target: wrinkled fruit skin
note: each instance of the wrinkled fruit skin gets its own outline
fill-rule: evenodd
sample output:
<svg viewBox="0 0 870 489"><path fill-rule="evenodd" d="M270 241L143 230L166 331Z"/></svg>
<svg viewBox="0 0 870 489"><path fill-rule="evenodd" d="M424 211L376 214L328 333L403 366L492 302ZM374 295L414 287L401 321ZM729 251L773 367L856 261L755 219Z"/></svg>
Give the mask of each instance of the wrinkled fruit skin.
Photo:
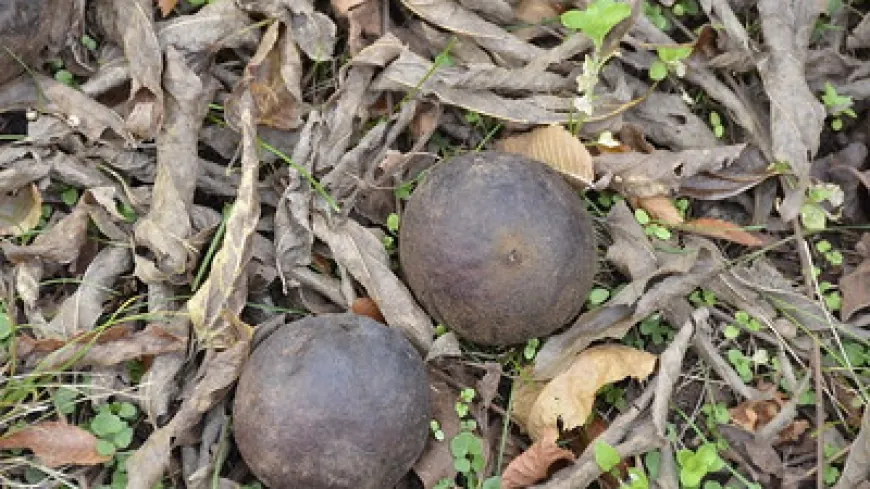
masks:
<svg viewBox="0 0 870 489"><path fill-rule="evenodd" d="M283 326L266 338L251 355L238 382L234 407L234 436L242 456L255 475L269 487L281 489L391 489L420 455L427 439L430 410L427 374L420 356L402 334L367 317L350 314L339 314L305 318Z"/></svg>
<svg viewBox="0 0 870 489"><path fill-rule="evenodd" d="M516 155L497 152L480 152L458 156L433 168L413 194L405 210L400 231L400 261L410 287L429 313L467 340L488 345L504 345L522 343L532 338L546 336L567 323L578 314L592 285L596 267L594 231L581 199L557 173L541 163Z"/></svg>

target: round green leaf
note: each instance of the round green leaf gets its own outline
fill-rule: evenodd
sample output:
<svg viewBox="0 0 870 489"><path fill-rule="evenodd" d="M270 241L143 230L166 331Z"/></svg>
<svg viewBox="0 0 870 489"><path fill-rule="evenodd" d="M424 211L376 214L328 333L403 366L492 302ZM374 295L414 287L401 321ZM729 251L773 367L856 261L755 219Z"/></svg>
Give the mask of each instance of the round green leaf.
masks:
<svg viewBox="0 0 870 489"><path fill-rule="evenodd" d="M666 64L660 60L656 60L649 68L649 78L655 81L660 81L667 77L668 70Z"/></svg>

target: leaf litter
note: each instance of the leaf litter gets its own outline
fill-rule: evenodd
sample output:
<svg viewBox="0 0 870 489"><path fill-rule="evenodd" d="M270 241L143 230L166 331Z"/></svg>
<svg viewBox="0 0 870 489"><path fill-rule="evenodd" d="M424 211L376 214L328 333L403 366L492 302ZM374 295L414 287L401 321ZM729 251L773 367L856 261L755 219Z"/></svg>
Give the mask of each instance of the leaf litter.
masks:
<svg viewBox="0 0 870 489"><path fill-rule="evenodd" d="M0 27L14 17L23 24L3 33L1 110L0 191L0 447L44 465L41 476L63 484L76 478L96 487L120 482L117 457L102 454L86 422L109 400L130 400L142 408L123 473L129 487L201 487L210 479L223 488L253 482L228 437L231 391L258 332L301 315L345 311L367 315L403 332L427 360L441 441L433 436L403 487L469 487L469 473L458 470L449 441L465 432L484 440L485 467L472 475L485 488L501 475L501 487L586 487L608 483L596 440L613 449L623 478L644 476L662 487L676 487L687 470L685 451L699 453L708 439L731 470L701 474L707 483L760 484L752 487L857 487L868 478L867 421L870 310L867 225L870 184L865 123L868 65L853 51L868 46L867 8L820 2L631 1L609 32L574 31L560 22L569 5L539 1L275 1L267 0L34 2L32 9L17 0L0 7ZM584 310L558 333L517 347L486 348L466 343L430 317L408 288L397 260L396 232L407 200L433 163L483 148L517 152L552 165L578 188L595 220L602 267ZM99 382L115 390L108 398L82 398L71 412L51 408L62 385L95 390ZM579 103L591 54L610 56L597 74L587 107ZM658 82L649 76L670 48L693 48ZM28 475L23 465L0 463L1 480L21 483ZM469 387L476 389L465 416L456 410Z"/></svg>

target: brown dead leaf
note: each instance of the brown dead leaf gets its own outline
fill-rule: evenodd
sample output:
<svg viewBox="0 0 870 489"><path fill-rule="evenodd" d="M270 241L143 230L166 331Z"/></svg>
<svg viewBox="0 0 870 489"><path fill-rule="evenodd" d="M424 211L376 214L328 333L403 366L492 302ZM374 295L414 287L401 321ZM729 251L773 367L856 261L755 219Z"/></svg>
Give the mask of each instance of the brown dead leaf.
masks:
<svg viewBox="0 0 870 489"><path fill-rule="evenodd" d="M546 478L551 466L560 461L571 461L575 459L574 453L557 445L558 432L556 429L549 429L542 438L532 444L526 451L510 462L501 477L501 489L518 489L526 487Z"/></svg>
<svg viewBox="0 0 870 489"><path fill-rule="evenodd" d="M253 97L256 111L255 115L257 123L285 130L295 129L301 124L302 98L300 82L302 73L301 59L296 42L290 34L289 29L280 22L274 22L267 29L255 54L247 64L244 78L235 88L229 103L228 118L232 125L238 127L238 98L249 92Z"/></svg>
<svg viewBox="0 0 870 489"><path fill-rule="evenodd" d="M788 400L782 392L775 392L773 399L762 401L745 401L729 409L730 416L734 425L738 426L751 433L755 433L766 425L777 415ZM783 429L778 435L775 444L779 444L797 440L810 427L807 420L795 420Z"/></svg>
<svg viewBox="0 0 870 489"><path fill-rule="evenodd" d="M32 230L38 225L42 212L42 199L39 190L35 184L31 184L12 193L0 195L0 236L19 236Z"/></svg>
<svg viewBox="0 0 870 489"><path fill-rule="evenodd" d="M839 285L843 298L841 313L843 321L851 319L855 312L870 306L870 233L865 233L856 248L864 257L864 259L853 272L844 275L840 278Z"/></svg>
<svg viewBox="0 0 870 489"><path fill-rule="evenodd" d="M96 448L98 440L93 434L77 426L55 421L37 423L24 428L0 439L0 450L21 449L30 449L42 463L50 468L66 464L93 465L104 463L112 457L100 455Z"/></svg>
<svg viewBox="0 0 870 489"><path fill-rule="evenodd" d="M754 247L763 245L765 241L758 237L742 229L734 223L718 219L710 218L699 218L676 226L678 229L700 235L728 240L746 246Z"/></svg>
<svg viewBox="0 0 870 489"><path fill-rule="evenodd" d="M650 376L658 359L655 355L618 344L607 344L587 349L579 354L568 369L555 377L544 388L533 404L529 417L528 430L533 440L541 440L546 434L548 429L556 429L559 420L564 430L570 430L585 424L590 413L595 399L595 393L603 386L623 379L630 376L640 380Z"/></svg>
<svg viewBox="0 0 870 489"><path fill-rule="evenodd" d="M565 176L574 184L581 187L586 187L590 185L594 178L591 155L579 139L561 125L551 125L537 128L527 133L516 135L503 139L497 143L497 148L504 151L523 155L542 162L555 169Z"/></svg>
<svg viewBox="0 0 870 489"><path fill-rule="evenodd" d="M351 312L358 315L367 316L386 325L386 321L375 301L367 297L361 297L354 300L351 306Z"/></svg>
<svg viewBox="0 0 870 489"><path fill-rule="evenodd" d="M644 209L652 218L662 222L667 225L671 226L678 225L684 222L683 218L671 199L664 195L647 197L637 199L637 206Z"/></svg>
<svg viewBox="0 0 870 489"><path fill-rule="evenodd" d="M176 6L179 0L156 0L157 3L163 17L167 17L172 11Z"/></svg>
<svg viewBox="0 0 870 489"><path fill-rule="evenodd" d="M432 489L443 478L454 479L457 474L448 442L460 432L460 420L455 411L456 404L459 400L458 392L450 387L444 382L430 377L430 401L432 418L438 420L445 438L439 442L432 437L428 438L423 452L413 466L413 470L420 479L425 489Z"/></svg>

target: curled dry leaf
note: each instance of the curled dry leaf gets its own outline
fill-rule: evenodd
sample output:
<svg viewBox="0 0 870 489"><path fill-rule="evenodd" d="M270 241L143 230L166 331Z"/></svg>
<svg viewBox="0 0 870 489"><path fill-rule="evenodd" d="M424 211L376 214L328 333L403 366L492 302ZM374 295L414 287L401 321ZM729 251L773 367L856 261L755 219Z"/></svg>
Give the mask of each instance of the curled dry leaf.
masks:
<svg viewBox="0 0 870 489"><path fill-rule="evenodd" d="M637 198L637 206L645 210L653 218L667 225L678 225L683 223L683 218L671 199L664 195L658 195L656 196Z"/></svg>
<svg viewBox="0 0 870 489"><path fill-rule="evenodd" d="M849 320L857 311L870 306L870 233L865 233L856 247L856 249L864 258L857 268L850 273L842 276L839 281L839 285L843 298L841 313L843 320Z"/></svg>
<svg viewBox="0 0 870 489"><path fill-rule="evenodd" d="M630 377L640 380L644 379L652 373L657 359L655 355L618 344L608 344L585 350L579 354L568 369L551 380L543 389L532 406L527 429L533 440L541 440L552 429L558 429L557 424L561 419L561 426L567 431L583 425L591 412L596 392L603 386Z"/></svg>
<svg viewBox="0 0 870 489"><path fill-rule="evenodd" d="M386 324L386 321L375 301L367 297L361 297L354 300L351 306L351 310L354 314L367 316L381 323Z"/></svg>
<svg viewBox="0 0 870 489"><path fill-rule="evenodd" d="M571 451L561 447L557 444L558 432L554 429L550 429L542 438L535 442L522 454L510 462L501 477L501 489L520 489L531 485L543 479L547 476L551 466L560 461L572 461L575 457Z"/></svg>
<svg viewBox="0 0 870 489"><path fill-rule="evenodd" d="M572 134L561 125L552 125L537 128L526 133L505 138L497 143L497 148L503 151L520 154L545 163L560 172L573 184L582 187L586 187L590 185L594 178L591 155L583 144Z"/></svg>
<svg viewBox="0 0 870 489"><path fill-rule="evenodd" d="M0 236L19 236L32 230L38 225L42 211L42 202L41 195L35 184L31 184L12 193L0 195Z"/></svg>
<svg viewBox="0 0 870 489"><path fill-rule="evenodd" d="M744 230L735 224L727 221L711 218L700 218L678 225L678 229L700 235L728 240L742 245L751 247L762 246L766 241Z"/></svg>
<svg viewBox="0 0 870 489"><path fill-rule="evenodd" d="M94 465L104 463L112 458L99 454L96 447L98 440L93 434L77 426L55 421L50 421L28 426L10 435L0 438L0 450L21 449L28 449L34 452L41 463L49 467L54 467L67 464Z"/></svg>

